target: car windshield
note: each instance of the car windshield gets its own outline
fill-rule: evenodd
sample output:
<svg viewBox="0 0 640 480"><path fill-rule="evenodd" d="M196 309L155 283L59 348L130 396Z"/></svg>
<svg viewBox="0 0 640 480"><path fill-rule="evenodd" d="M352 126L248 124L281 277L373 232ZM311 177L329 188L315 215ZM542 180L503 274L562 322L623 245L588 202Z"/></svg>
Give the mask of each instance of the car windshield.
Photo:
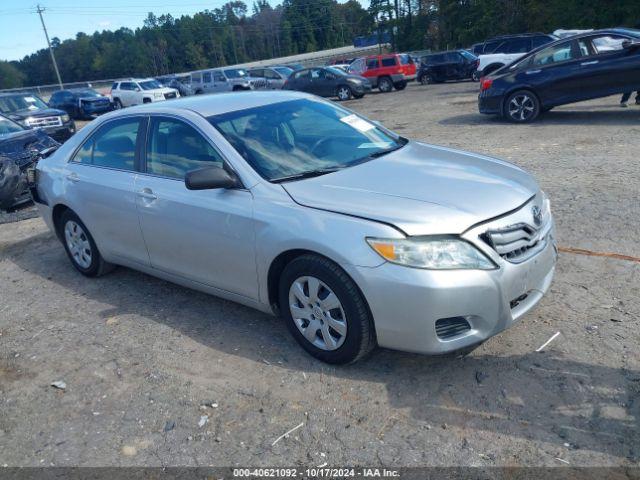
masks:
<svg viewBox="0 0 640 480"><path fill-rule="evenodd" d="M345 76L347 75L345 71L340 69L341 68L333 67L326 67L326 70L339 76Z"/></svg>
<svg viewBox="0 0 640 480"><path fill-rule="evenodd" d="M293 69L291 69L287 67L275 67L274 69L281 74L285 75L286 76L290 76L292 72L293 74Z"/></svg>
<svg viewBox="0 0 640 480"><path fill-rule="evenodd" d="M465 50L460 50L459 53L469 60L477 60L477 57L470 52Z"/></svg>
<svg viewBox="0 0 640 480"><path fill-rule="evenodd" d="M12 133L19 132L24 130L24 128L12 121L6 118L0 117L0 137L12 134Z"/></svg>
<svg viewBox="0 0 640 480"><path fill-rule="evenodd" d="M74 92L77 96L82 97L101 97L102 95L96 91L92 89L84 89L82 90L78 90Z"/></svg>
<svg viewBox="0 0 640 480"><path fill-rule="evenodd" d="M48 107L39 97L29 94L23 95L12 95L0 97L0 112L5 113L12 113L17 111L47 109Z"/></svg>
<svg viewBox="0 0 640 480"><path fill-rule="evenodd" d="M248 74L245 70L241 69L227 69L223 71L225 72L225 73L228 78L243 78L248 76Z"/></svg>
<svg viewBox="0 0 640 480"><path fill-rule="evenodd" d="M315 172L331 171L351 166L371 159L402 147L407 141L355 114L325 101L313 99L298 99L212 116L207 119L229 142L244 159L265 179L276 182L291 179Z"/></svg>
<svg viewBox="0 0 640 480"><path fill-rule="evenodd" d="M145 81L139 82L140 87L144 90L150 90L163 88L162 84L156 80L149 80Z"/></svg>

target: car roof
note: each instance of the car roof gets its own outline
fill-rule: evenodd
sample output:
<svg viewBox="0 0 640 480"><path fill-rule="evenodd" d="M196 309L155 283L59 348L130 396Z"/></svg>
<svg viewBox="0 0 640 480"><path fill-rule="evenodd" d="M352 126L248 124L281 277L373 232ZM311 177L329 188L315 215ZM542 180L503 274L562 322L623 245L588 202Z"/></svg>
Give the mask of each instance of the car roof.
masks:
<svg viewBox="0 0 640 480"><path fill-rule="evenodd" d="M29 91L19 91L17 92L6 92L0 93L0 97L19 96L23 96L27 95L39 97L40 96L36 93Z"/></svg>
<svg viewBox="0 0 640 480"><path fill-rule="evenodd" d="M494 37L487 39L484 43L497 40L505 40L515 38L526 38L536 36L544 36L554 38L553 35L540 32L536 32L532 33L507 34Z"/></svg>
<svg viewBox="0 0 640 480"><path fill-rule="evenodd" d="M187 110L195 112L205 117L279 103L292 100L317 98L315 96L300 92L283 90L265 91L235 92L205 95L188 96L166 102L153 102L128 108L117 112L135 113L149 113L174 112L182 110Z"/></svg>

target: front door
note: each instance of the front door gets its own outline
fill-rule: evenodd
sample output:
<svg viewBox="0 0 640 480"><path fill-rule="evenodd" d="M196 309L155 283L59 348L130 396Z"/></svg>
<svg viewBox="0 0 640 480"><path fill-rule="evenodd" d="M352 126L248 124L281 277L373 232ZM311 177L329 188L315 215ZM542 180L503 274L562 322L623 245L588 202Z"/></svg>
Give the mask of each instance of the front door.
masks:
<svg viewBox="0 0 640 480"><path fill-rule="evenodd" d="M152 116L148 132L146 155L142 173L137 179L135 185L140 222L152 267L165 272L253 299L258 298L255 256L255 242L253 212L253 198L251 192L243 189L190 191L186 187L184 181L185 174L189 171L212 166L223 166L223 158L196 128L178 119Z"/></svg>
<svg viewBox="0 0 640 480"><path fill-rule="evenodd" d="M92 233L99 249L103 254L109 257L115 256L144 265L149 263L138 218L134 188L136 174L137 152L136 144L146 127L146 117L125 117L105 123L100 129L89 137L65 167L65 197L69 199L70 206L78 215Z"/></svg>

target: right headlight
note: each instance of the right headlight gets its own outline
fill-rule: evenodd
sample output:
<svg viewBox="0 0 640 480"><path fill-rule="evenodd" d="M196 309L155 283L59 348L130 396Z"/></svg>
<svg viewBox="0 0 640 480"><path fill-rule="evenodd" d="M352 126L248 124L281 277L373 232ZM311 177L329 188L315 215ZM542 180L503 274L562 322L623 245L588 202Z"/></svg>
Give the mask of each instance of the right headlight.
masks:
<svg viewBox="0 0 640 480"><path fill-rule="evenodd" d="M367 243L382 257L389 262L410 267L418 268L443 270L452 269L477 269L488 270L497 268L497 266L479 250L470 243L456 237L413 237L415 238L396 239L366 238Z"/></svg>

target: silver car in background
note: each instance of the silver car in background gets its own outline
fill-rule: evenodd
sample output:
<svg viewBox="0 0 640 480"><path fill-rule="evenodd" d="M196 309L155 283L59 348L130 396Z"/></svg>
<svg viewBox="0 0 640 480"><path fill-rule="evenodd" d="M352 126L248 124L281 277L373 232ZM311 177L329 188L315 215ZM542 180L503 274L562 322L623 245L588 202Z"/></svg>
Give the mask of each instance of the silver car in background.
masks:
<svg viewBox="0 0 640 480"><path fill-rule="evenodd" d="M191 87L195 95L215 93L221 93L248 90L265 89L267 84L265 78L251 78L246 70L241 68L218 68L204 70L191 73Z"/></svg>
<svg viewBox="0 0 640 480"><path fill-rule="evenodd" d="M216 95L145 105L104 115L83 129L37 167L36 197L42 217L61 240L74 267L85 276L95 277L121 265L281 316L298 342L313 356L330 363L351 363L378 346L433 355L473 347L512 325L539 302L551 284L557 256L549 201L529 174L504 161L408 140L342 107L310 95L285 91Z"/></svg>

